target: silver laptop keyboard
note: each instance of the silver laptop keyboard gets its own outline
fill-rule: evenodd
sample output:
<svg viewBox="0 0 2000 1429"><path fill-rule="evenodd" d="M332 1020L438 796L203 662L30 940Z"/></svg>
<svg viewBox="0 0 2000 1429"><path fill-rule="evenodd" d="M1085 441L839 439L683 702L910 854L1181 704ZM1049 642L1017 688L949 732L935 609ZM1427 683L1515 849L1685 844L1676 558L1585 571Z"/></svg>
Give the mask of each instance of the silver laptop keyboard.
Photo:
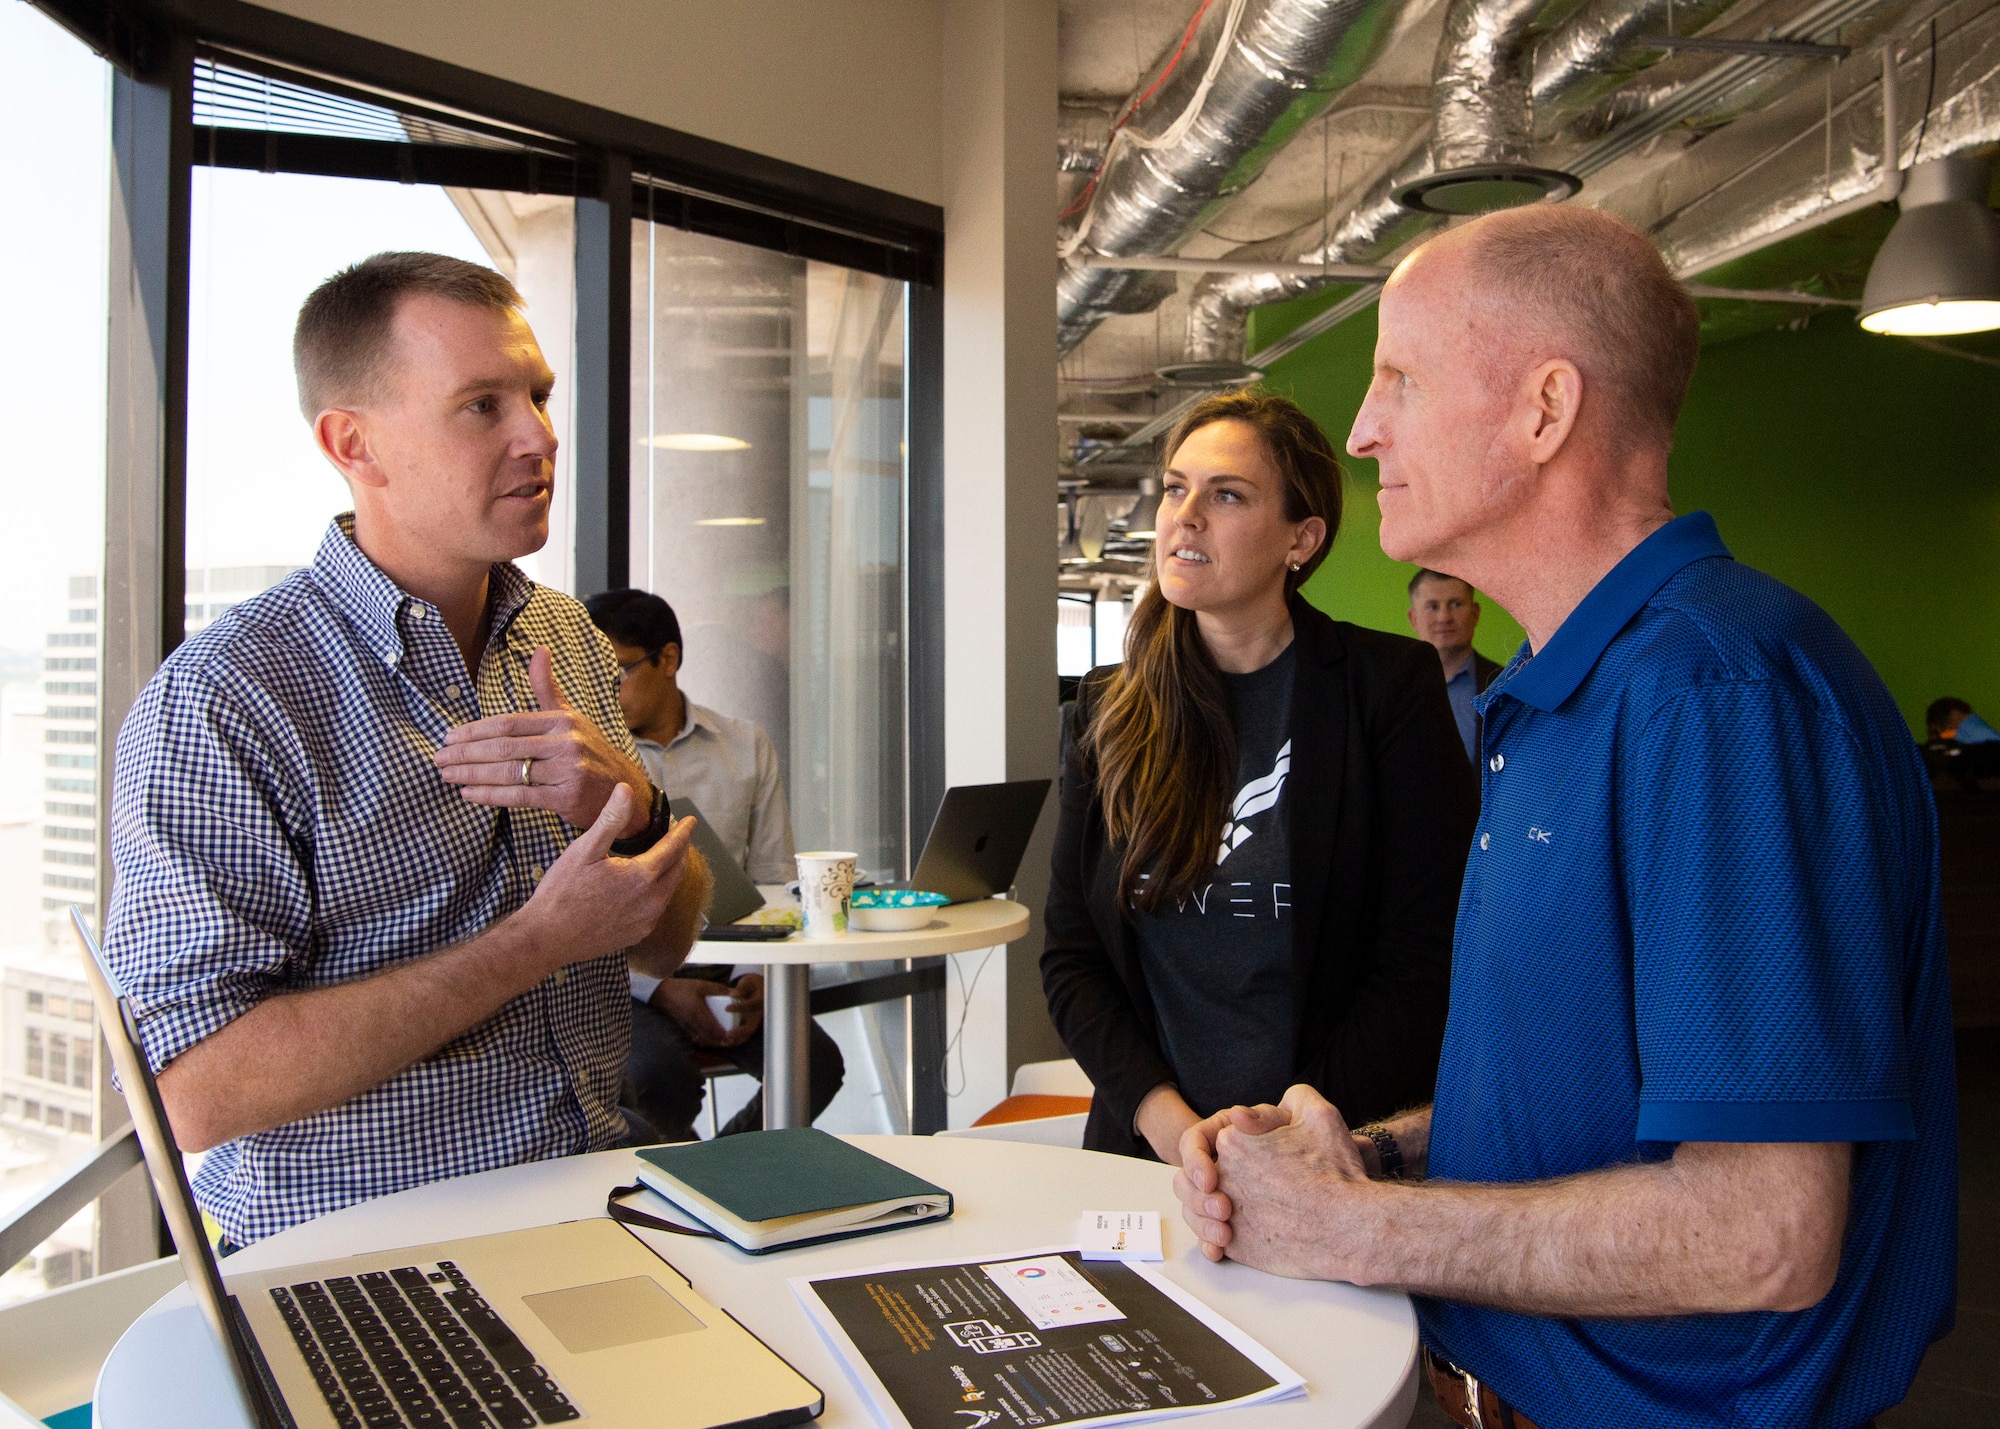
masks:
<svg viewBox="0 0 2000 1429"><path fill-rule="evenodd" d="M453 1262L441 1261L429 1267L409 1267L272 1288L271 1295L337 1423L344 1429L519 1429L580 1419L582 1413Z"/></svg>

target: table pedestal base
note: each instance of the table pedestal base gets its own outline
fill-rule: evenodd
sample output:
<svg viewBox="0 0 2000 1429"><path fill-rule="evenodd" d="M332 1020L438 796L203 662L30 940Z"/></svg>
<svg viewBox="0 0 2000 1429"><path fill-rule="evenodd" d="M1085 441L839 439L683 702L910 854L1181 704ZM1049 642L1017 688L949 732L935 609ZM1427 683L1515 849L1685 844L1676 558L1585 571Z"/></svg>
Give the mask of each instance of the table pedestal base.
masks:
<svg viewBox="0 0 2000 1429"><path fill-rule="evenodd" d="M807 1126L811 1124L809 1035L811 1024L810 993L810 966L803 964L778 964L765 967L765 1073L763 1085L764 1124L767 1130Z"/></svg>

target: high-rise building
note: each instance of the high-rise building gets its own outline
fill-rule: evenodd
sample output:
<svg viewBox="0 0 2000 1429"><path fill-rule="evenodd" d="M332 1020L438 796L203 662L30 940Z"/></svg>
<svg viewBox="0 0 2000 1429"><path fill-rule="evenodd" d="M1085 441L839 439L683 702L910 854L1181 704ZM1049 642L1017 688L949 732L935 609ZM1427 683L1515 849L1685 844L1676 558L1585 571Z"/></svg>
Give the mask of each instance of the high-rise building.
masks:
<svg viewBox="0 0 2000 1429"><path fill-rule="evenodd" d="M39 753L39 814L35 828L41 915L40 943L25 940L0 950L0 1207L88 1151L97 1137L98 1039L93 1004L68 919L73 905L95 920L102 892L99 804L101 610L96 576L69 577L60 621L43 637L40 700L15 714L13 730ZM88 1207L57 1231L18 1267L0 1267L0 1302L91 1275L96 1211ZM265 565L188 571L186 631L199 632L240 602L283 578L293 566Z"/></svg>
<svg viewBox="0 0 2000 1429"><path fill-rule="evenodd" d="M47 634L44 658L44 795L40 845L42 907L50 916L44 934L51 945L68 946L67 909L74 904L94 912L98 899L97 757L100 617L96 577L80 576L69 578L65 623ZM234 606L280 580L294 568L285 564L188 570L184 629L191 635L203 629Z"/></svg>
<svg viewBox="0 0 2000 1429"><path fill-rule="evenodd" d="M41 879L46 941L59 948L69 942L62 916L73 903L93 912L97 904L98 844L96 813L100 619L97 577L88 575L69 578L64 623L46 634L43 661L44 726L42 822L40 832Z"/></svg>
<svg viewBox="0 0 2000 1429"><path fill-rule="evenodd" d="M289 565L259 565L187 570L186 578L185 632L191 635L205 628L239 603L277 583L297 567Z"/></svg>

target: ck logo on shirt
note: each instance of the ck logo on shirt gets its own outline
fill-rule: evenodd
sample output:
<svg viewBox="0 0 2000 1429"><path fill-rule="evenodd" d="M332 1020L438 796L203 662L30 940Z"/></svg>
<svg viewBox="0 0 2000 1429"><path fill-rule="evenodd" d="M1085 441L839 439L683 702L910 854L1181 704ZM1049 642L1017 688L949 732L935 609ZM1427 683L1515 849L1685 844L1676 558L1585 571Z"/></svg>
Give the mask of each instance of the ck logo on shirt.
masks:
<svg viewBox="0 0 2000 1429"><path fill-rule="evenodd" d="M1530 842L1545 845L1550 845L1552 840L1552 831L1531 825L1526 833Z"/></svg>

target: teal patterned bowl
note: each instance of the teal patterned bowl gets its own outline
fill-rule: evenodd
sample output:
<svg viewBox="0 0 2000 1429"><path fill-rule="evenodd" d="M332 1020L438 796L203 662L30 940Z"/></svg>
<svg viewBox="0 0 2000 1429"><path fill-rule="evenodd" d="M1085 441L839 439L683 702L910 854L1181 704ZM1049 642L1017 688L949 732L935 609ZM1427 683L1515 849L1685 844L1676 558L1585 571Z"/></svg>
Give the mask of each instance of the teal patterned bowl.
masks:
<svg viewBox="0 0 2000 1429"><path fill-rule="evenodd" d="M933 910L950 902L946 896L935 892L903 889L861 889L854 892L850 900L849 924L854 930L876 932L910 931L925 927L931 920Z"/></svg>

